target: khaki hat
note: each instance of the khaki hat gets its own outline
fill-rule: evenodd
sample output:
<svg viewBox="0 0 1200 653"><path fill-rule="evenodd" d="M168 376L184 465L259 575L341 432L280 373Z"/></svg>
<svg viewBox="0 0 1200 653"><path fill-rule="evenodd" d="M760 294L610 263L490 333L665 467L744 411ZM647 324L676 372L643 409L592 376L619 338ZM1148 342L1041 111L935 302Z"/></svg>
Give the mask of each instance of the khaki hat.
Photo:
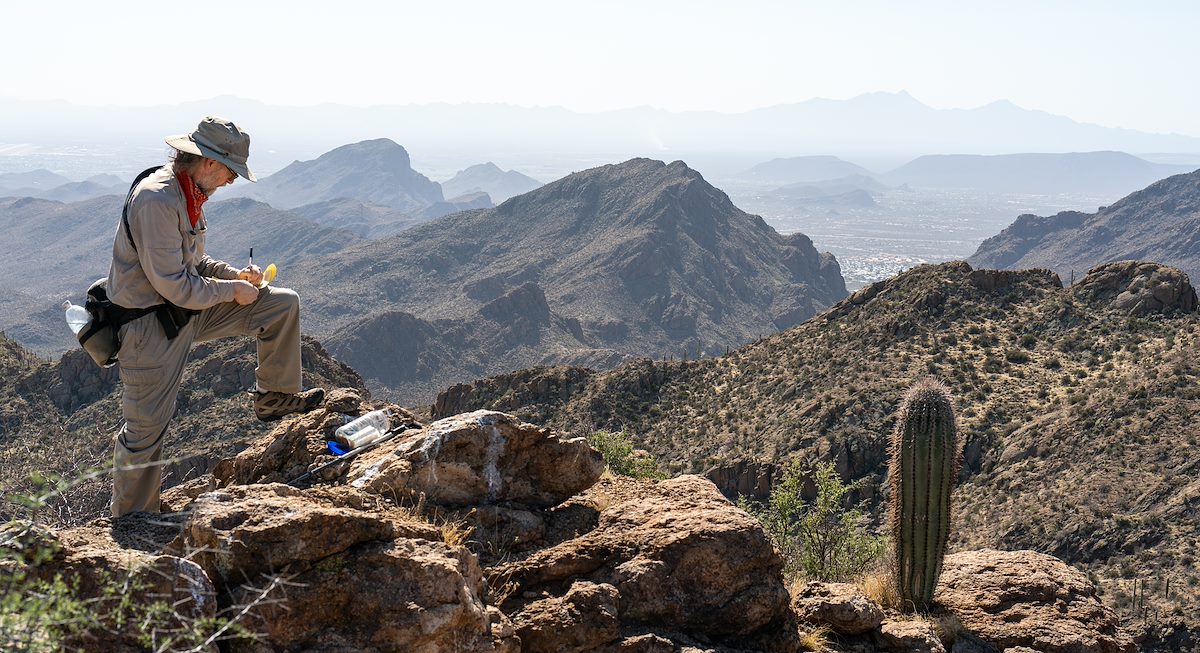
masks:
<svg viewBox="0 0 1200 653"><path fill-rule="evenodd" d="M256 176L247 168L250 137L231 122L215 116L208 116L201 121L195 131L190 134L166 137L165 142L178 150L216 160L224 164L241 176L252 182L257 182Z"/></svg>

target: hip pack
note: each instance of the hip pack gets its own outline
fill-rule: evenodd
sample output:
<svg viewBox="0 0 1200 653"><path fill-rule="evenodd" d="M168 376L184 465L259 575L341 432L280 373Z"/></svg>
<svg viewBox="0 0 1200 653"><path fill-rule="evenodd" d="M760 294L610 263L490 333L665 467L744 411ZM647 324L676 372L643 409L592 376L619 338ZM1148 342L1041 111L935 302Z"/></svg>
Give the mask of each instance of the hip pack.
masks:
<svg viewBox="0 0 1200 653"><path fill-rule="evenodd" d="M76 335L77 341L99 367L109 367L116 363L120 345L119 331L121 326L134 319L155 311L156 307L141 309L127 309L111 303L107 295L107 278L101 278L92 284L87 291L84 307L89 315L89 320Z"/></svg>

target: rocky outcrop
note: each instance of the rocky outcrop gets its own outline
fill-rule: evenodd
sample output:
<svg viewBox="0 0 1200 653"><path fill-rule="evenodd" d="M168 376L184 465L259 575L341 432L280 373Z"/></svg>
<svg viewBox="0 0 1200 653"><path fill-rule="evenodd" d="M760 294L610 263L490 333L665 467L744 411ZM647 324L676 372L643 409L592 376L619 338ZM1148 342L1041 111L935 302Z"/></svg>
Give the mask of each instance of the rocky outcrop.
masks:
<svg viewBox="0 0 1200 653"><path fill-rule="evenodd" d="M882 623L876 635L876 640L884 650L894 653L945 653L945 649L932 625L924 620L889 620Z"/></svg>
<svg viewBox="0 0 1200 653"><path fill-rule="evenodd" d="M1054 557L1030 551L1011 551L980 550L959 553L947 556L935 600L956 616L964 629L1001 649L1023 646L1047 653L1123 653L1132 650L1132 645L1119 634L1119 619L1097 598L1096 590L1085 575Z"/></svg>
<svg viewBox="0 0 1200 653"><path fill-rule="evenodd" d="M792 606L800 620L809 623L828 626L835 633L846 635L857 635L872 631L879 627L884 618L884 613L880 606L866 596L854 585L843 583L828 583L811 582L802 588L792 599Z"/></svg>
<svg viewBox="0 0 1200 653"><path fill-rule="evenodd" d="M584 495L598 505L613 502L600 510L595 529L490 572L524 589L501 606L513 616L518 630L544 630L545 614L552 606L584 602L615 608L622 634L684 632L743 648L783 652L798 650L795 627L782 581L782 564L758 522L723 498L711 483L693 475L661 482L634 485L604 482ZM597 635L593 624L563 625L567 632L558 634L562 642L586 640L593 646L613 633L610 628ZM548 598L531 601L527 596Z"/></svg>
<svg viewBox="0 0 1200 653"><path fill-rule="evenodd" d="M572 438L522 422L507 414L490 411L477 411L437 421L424 429L398 439L395 445L380 448L356 459L346 477L351 486L375 493L414 498L422 495L429 501L440 505L461 506L510 501L541 507L556 505L591 486L604 470L604 460L581 438Z"/></svg>
<svg viewBox="0 0 1200 653"><path fill-rule="evenodd" d="M572 584L564 595L535 601L525 606L514 618L524 653L582 653L596 650L621 638L618 606L619 592L613 585L579 581Z"/></svg>
<svg viewBox="0 0 1200 653"><path fill-rule="evenodd" d="M1187 313L1195 312L1197 307L1197 295L1187 275L1179 269L1155 263L1132 261L1118 261L1093 268L1087 275L1072 287L1073 294L1080 299L1092 303L1106 305L1120 312L1135 316L1142 316L1154 313L1180 312Z"/></svg>
<svg viewBox="0 0 1200 653"><path fill-rule="evenodd" d="M760 502L767 499L774 484L781 472L778 464L749 460L743 460L713 467L704 472L704 476L716 485L723 494L732 500L742 497L747 497Z"/></svg>
<svg viewBox="0 0 1200 653"><path fill-rule="evenodd" d="M1120 631L1117 615L1100 603L1096 589L1083 574L1055 557L1029 551L974 550L947 556L931 611L918 616L884 608L853 585L814 582L798 589L791 604L800 620L810 626L830 628L850 650L861 651L992 653L1131 653L1133 647L1129 637Z"/></svg>
<svg viewBox="0 0 1200 653"><path fill-rule="evenodd" d="M1044 285L1062 288L1062 283L1057 274L1049 270L1023 271L988 269L977 269L970 272L968 279L975 286L987 291L999 291L1010 287L1036 274L1040 274L1045 277Z"/></svg>
<svg viewBox="0 0 1200 653"><path fill-rule="evenodd" d="M539 407L546 404L560 406L585 387L586 382L596 373L592 369L564 366L524 369L467 384L457 384L439 393L432 410L432 416L436 419L481 409L487 409L513 413L535 423L541 423Z"/></svg>
<svg viewBox="0 0 1200 653"><path fill-rule="evenodd" d="M88 629L87 650L130 652L146 650L139 640L147 623L131 624L125 620L155 614L154 625L165 630L178 628L196 620L212 618L217 612L216 590L203 569L188 558L158 552L156 547L146 544L162 537L162 528L136 520L124 519L116 522L72 529L57 533L36 527L27 522L11 522L0 528L0 572L5 578L4 598L10 599L13 565L19 562L28 564L27 570L44 581L62 578L76 589L78 596L89 598L94 615L100 619ZM129 604L117 608L123 597L105 590L115 586L138 588L128 596ZM171 606L174 610L160 611L161 606ZM16 632L8 626L5 633Z"/></svg>
<svg viewBox="0 0 1200 653"><path fill-rule="evenodd" d="M214 467L213 475L217 485L224 487L232 484L243 485L253 483L286 483L298 478L317 465L334 460L326 445L336 430L352 417L360 415L373 408L365 404L357 391L341 388L329 392L323 408L314 412L285 420L269 434L253 442L233 458L223 460ZM392 426L408 425L415 428L418 424L412 414L394 404L382 407L393 412ZM332 470L326 480L332 480L341 470Z"/></svg>
<svg viewBox="0 0 1200 653"><path fill-rule="evenodd" d="M1026 552L972 551L948 557L932 614L915 617L884 608L852 585L811 583L789 596L782 579L783 562L758 521L723 498L712 482L694 475L661 481L599 476L602 462L586 443L491 410L462 414L423 426L412 421L391 440L293 487L279 482L334 460L324 441L347 418L373 408L354 391L336 390L323 409L290 418L209 475L164 491L163 505L179 512L160 516L135 515L56 533L31 529L0 529L0 566L26 565L47 579L59 574L76 579L84 595L97 597L112 574L126 574L149 589L137 599L177 605L177 622L237 613L238 625L259 638L225 641L223 650L246 653L329 651L652 653L799 653L802 632L828 627L850 651L1008 651L1129 653L1112 613L1100 604L1086 577L1052 557ZM137 632L127 623L113 623L98 640L102 650L138 651ZM55 552L50 557L25 555L38 547Z"/></svg>
<svg viewBox="0 0 1200 653"><path fill-rule="evenodd" d="M502 642L492 640L493 617L483 603L484 585L477 559L465 548L444 543L439 529L378 505L379 501L348 489L328 490L320 488L304 491L278 484L235 486L203 494L187 506L188 520L169 550L189 552L215 583L224 605L249 605L246 627L262 634L264 643L238 642L235 651L361 650L392 651L494 651ZM262 590L282 581L286 584L286 602L271 600L254 605Z"/></svg>

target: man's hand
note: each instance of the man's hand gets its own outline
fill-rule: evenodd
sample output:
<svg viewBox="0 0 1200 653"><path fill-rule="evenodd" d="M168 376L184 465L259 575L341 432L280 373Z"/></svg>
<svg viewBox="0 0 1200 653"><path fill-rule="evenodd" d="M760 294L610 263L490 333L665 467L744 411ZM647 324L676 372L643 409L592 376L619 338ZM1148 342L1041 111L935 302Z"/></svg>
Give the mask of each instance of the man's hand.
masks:
<svg viewBox="0 0 1200 653"><path fill-rule="evenodd" d="M249 282L255 286L261 286L263 277L261 269L257 266L252 264L239 271L238 275L238 279Z"/></svg>
<svg viewBox="0 0 1200 653"><path fill-rule="evenodd" d="M259 288L247 281L241 280L236 280L229 282L234 285L234 300L240 305L248 305L253 303L259 298Z"/></svg>

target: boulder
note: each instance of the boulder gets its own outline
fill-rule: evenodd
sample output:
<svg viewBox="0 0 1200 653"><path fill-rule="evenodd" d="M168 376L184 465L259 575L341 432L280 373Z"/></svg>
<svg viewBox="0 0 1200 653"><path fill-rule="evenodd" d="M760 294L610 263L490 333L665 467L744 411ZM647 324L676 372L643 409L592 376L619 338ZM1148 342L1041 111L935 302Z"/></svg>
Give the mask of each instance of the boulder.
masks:
<svg viewBox="0 0 1200 653"><path fill-rule="evenodd" d="M329 391L324 407L309 413L286 418L268 434L260 438L233 458L221 461L214 467L213 474L218 486L243 485L254 483L286 483L298 478L310 469L334 459L327 447L327 441L332 438L334 431L352 418L379 407L393 412L392 424L394 428L403 425L413 428L420 426L411 413L396 405L389 405L373 407L365 403L357 391L345 387ZM327 480L331 480L342 470L335 467L328 470Z"/></svg>
<svg viewBox="0 0 1200 653"><path fill-rule="evenodd" d="M246 582L257 583L263 576L310 566L328 557L365 542L390 541L399 534L397 524L381 513L321 502L301 490L282 484L233 486L200 495L187 506L189 517L179 537L169 546L169 550L188 556L203 567L221 590ZM405 535L440 539L440 532L431 525L414 522L405 524Z"/></svg>
<svg viewBox="0 0 1200 653"><path fill-rule="evenodd" d="M1090 270L1085 277L1071 287L1075 296L1090 303L1106 305L1122 313L1135 316L1142 316L1154 313L1182 312L1189 313L1197 310L1197 295L1186 273L1176 268L1154 263L1134 261L1119 261L1098 266Z"/></svg>
<svg viewBox="0 0 1200 653"><path fill-rule="evenodd" d="M603 458L582 438L570 438L553 431L526 423L508 414L482 410L443 419L355 459L347 474L347 481L353 486L374 493L402 499L424 496L427 501L443 506L460 507L507 501L538 507L554 506L592 486L605 468Z"/></svg>
<svg viewBox="0 0 1200 653"><path fill-rule="evenodd" d="M1119 633L1119 620L1113 612L1101 604L1095 589L1084 574L1054 557L1030 551L977 550L958 553L946 557L935 600L956 616L964 630L1002 650L1023 646L1045 653L1124 653L1132 650L1132 644Z"/></svg>
<svg viewBox="0 0 1200 653"><path fill-rule="evenodd" d="M882 623L877 634L876 638L880 646L889 651L896 653L945 653L945 649L939 639L935 630L931 624L925 621L911 620L897 621L889 620Z"/></svg>
<svg viewBox="0 0 1200 653"><path fill-rule="evenodd" d="M411 519L377 497L344 487L301 490L280 484L229 486L199 495L186 506L187 522L169 549L186 553L213 577L222 606L248 606L242 626L262 635L261 641L233 641L230 650L251 652L315 650L407 651L514 651L517 647L512 625L483 604L484 584L477 558L464 548L445 543L440 528Z"/></svg>
<svg viewBox="0 0 1200 653"><path fill-rule="evenodd" d="M612 585L578 581L561 597L552 597L532 602L513 617L524 653L585 653L620 639L617 602L620 594Z"/></svg>
<svg viewBox="0 0 1200 653"><path fill-rule="evenodd" d="M606 479L586 494L602 508L595 529L518 561L490 569L489 574L516 584L524 593L510 597L504 604L521 630L526 597L565 597L569 589L581 582L614 587L617 593L615 601L622 632L639 633L667 631L687 633L746 649L786 652L798 650L797 631L782 578L782 563L759 522L724 499L711 482L694 475L659 482Z"/></svg>
<svg viewBox="0 0 1200 653"><path fill-rule="evenodd" d="M799 618L803 621L818 625L826 625L834 632L845 635L855 635L865 633L875 629L883 622L884 614L880 606L863 594L855 585L843 583L830 583L810 582L793 597L792 606Z"/></svg>
<svg viewBox="0 0 1200 653"><path fill-rule="evenodd" d="M46 581L60 578L67 583L75 597L89 602L90 613L100 618L86 630L86 650L131 652L145 650L145 644L139 638L155 632L160 639L170 633L189 632L194 624L215 617L217 610L216 590L203 569L189 559L142 549L157 549L157 541L169 539L178 527L150 523L144 513L66 530L58 533L38 528L26 522L11 522L0 527L0 549L4 549L0 564L6 577L9 566L20 564L34 577ZM128 594L130 603L117 610L123 596L109 592L114 587L133 588Z"/></svg>
<svg viewBox="0 0 1200 653"><path fill-rule="evenodd" d="M481 601L483 590L482 574L474 556L462 548L422 539L400 539L393 542L372 542L327 557L303 572L286 576L286 602L265 602L251 611L246 626L262 635L264 643L241 643L232 650L259 653L271 651L386 651L399 653L482 652L504 648L493 639L493 617ZM239 587L231 593L231 604L249 604L257 595L256 590Z"/></svg>

